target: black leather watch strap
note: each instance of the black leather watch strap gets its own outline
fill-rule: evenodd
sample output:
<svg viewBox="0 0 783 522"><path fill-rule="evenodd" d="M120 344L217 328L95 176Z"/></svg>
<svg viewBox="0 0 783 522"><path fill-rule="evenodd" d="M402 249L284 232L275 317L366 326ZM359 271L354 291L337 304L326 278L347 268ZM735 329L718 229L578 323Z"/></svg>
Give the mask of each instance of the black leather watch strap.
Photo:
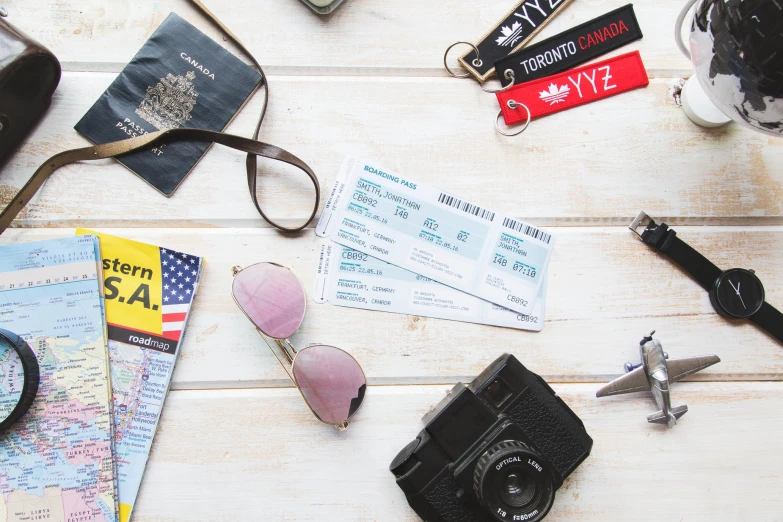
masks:
<svg viewBox="0 0 783 522"><path fill-rule="evenodd" d="M676 232L668 227L665 223L657 224L651 220L641 235L642 242L654 247L668 256L697 280L704 289L710 291L722 271L705 257L693 248L676 236Z"/></svg>
<svg viewBox="0 0 783 522"><path fill-rule="evenodd" d="M777 339L783 343L783 314L765 301L757 313L749 319L768 332Z"/></svg>
<svg viewBox="0 0 783 522"><path fill-rule="evenodd" d="M36 396L39 385L40 378L39 367L36 356L30 346L20 337L7 330L0 329L0 342L4 341L14 349L18 355L22 365L24 376L24 381L20 397L16 405L6 418L0 422L0 432L4 431L25 415L33 403Z"/></svg>

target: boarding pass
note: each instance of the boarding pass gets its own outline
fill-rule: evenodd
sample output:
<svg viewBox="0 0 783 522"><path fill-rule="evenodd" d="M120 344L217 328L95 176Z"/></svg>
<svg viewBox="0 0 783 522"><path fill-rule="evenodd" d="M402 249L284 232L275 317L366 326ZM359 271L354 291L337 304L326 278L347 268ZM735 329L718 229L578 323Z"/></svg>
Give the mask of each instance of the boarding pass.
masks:
<svg viewBox="0 0 783 522"><path fill-rule="evenodd" d="M551 255L554 239L549 233L518 220L386 170L375 164L348 157L344 162L316 228L318 235L459 290L523 314L531 314Z"/></svg>
<svg viewBox="0 0 783 522"><path fill-rule="evenodd" d="M314 300L318 303L330 302L334 305L468 322L536 331L543 329L545 306L546 274L542 275L543 282L539 291L539 295L530 314L521 314L436 282L428 278L390 264L363 253L327 240L322 246L319 259Z"/></svg>

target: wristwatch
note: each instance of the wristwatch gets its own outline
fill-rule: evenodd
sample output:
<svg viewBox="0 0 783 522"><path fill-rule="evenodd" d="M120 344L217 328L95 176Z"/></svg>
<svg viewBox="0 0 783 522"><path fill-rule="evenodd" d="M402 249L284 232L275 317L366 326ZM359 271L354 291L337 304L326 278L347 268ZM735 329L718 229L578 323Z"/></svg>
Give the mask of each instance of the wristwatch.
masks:
<svg viewBox="0 0 783 522"><path fill-rule="evenodd" d="M36 356L32 349L21 337L7 330L0 329L0 344L6 344L16 351L21 362L24 378L21 394L15 406L5 419L0 422L0 433L6 430L22 417L23 417L33 403L37 393L40 379L39 366Z"/></svg>
<svg viewBox="0 0 783 522"><path fill-rule="evenodd" d="M734 268L723 271L686 243L676 236L676 232L663 223L658 224L645 213L641 211L629 227L644 243L655 248L670 258L692 276L709 294L711 303L717 312L725 317L736 319L749 319L768 332L779 341L783 343L783 314L765 301L765 293L763 285L753 270ZM637 229L641 226L646 226L640 235Z"/></svg>

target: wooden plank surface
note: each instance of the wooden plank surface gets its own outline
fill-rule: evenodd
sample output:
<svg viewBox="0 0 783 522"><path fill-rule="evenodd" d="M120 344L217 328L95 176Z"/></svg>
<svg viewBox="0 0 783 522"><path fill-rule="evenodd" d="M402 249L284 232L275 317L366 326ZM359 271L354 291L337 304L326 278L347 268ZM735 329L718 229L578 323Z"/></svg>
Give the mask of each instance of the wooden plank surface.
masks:
<svg viewBox="0 0 783 522"><path fill-rule="evenodd" d="M765 283L768 301L783 307L783 142L733 125L711 131L691 125L673 98L674 87L692 71L671 38L681 0L647 0L633 4L645 38L613 53L639 49L651 79L651 86L533 122L526 134L509 140L492 129L498 103L471 80L450 79L442 67L442 51L456 40L476 40L513 3L509 0L456 0L448 2L348 0L330 17L315 16L297 0L209 0L205 2L250 48L269 74L272 101L260 139L286 148L310 164L327 190L345 155L356 155L481 204L549 228L558 236L549 271L546 327L539 333L309 303L305 322L292 340L298 347L319 341L345 347L362 363L370 382L367 401L348 430L342 434L313 420L290 382L230 297L231 267L269 259L291 267L311 293L320 243L310 229L294 237L278 234L259 218L246 191L243 155L218 146L210 150L174 195L166 199L112 160L65 167L50 179L0 243L68 236L80 225L205 256L207 263L133 521L216 520L417 520L387 469L392 457L421 430L420 417L458 380L468 381L501 353L510 352L549 381L583 420L595 443L592 455L563 486L549 520L723 520L783 521L783 499L778 495L783 457L777 442L783 393L783 348L752 325L726 321L715 314L704 291L673 264L640 243L625 227L640 209L677 226L678 234L721 267L753 267ZM185 0L94 0L87 2L8 0L9 20L54 50L65 70L50 111L0 174L0 203L6 203L43 160L64 149L88 144L72 128L169 13L176 12L229 48L234 48ZM638 359L638 339L654 328L673 358L716 352L723 362L673 387L673 403L691 407L674 431L646 423L646 415L656 409L648 394L595 399L596 388L621 372L623 362ZM288 170L263 161L262 202L275 219L291 224L308 214L308 183ZM538 41L624 4L627 0L576 0L537 37ZM261 106L257 95L229 127L229 132L249 137Z"/></svg>
<svg viewBox="0 0 783 522"><path fill-rule="evenodd" d="M297 520L418 521L387 468L394 457L422 429L420 417L443 397L448 386L383 386L372 387L354 422L344 433L316 423L294 389L172 392L169 396L135 512L136 521L179 520ZM646 423L646 415L656 408L647 394L595 399L595 384L554 384L554 389L581 418L595 442L590 456L565 482L546 521L584 521L715 520L727 519L780 522L781 516L779 488L783 463L778 441L783 422L777 413L783 406L783 386L771 383L686 383L673 385L674 404L688 403L689 411L673 430Z"/></svg>
<svg viewBox="0 0 783 522"><path fill-rule="evenodd" d="M514 3L491 0L455 0L447 3L406 0L349 2L328 17L315 16L295 0L237 0L218 2L213 0L204 2L246 45L270 73L311 74L447 75L442 66L443 51L451 44L460 40L476 41ZM121 0L73 3L56 0L7 0L6 6L17 25L36 29L35 36L56 51L68 70L119 71L170 12L176 12L218 41L226 40L186 0L159 0L153 3ZM622 49L640 49L647 58L647 65L658 74L676 70L679 75L691 69L672 41L673 24L682 4L676 0L662 0L657 2L639 2L633 5L645 38ZM627 3L623 0L576 0L536 36L541 40Z"/></svg>
<svg viewBox="0 0 783 522"><path fill-rule="evenodd" d="M783 141L734 126L706 132L691 123L669 95L668 80L653 80L649 87L534 121L526 134L515 138L501 137L492 128L498 103L471 83L448 78L271 77L272 101L261 139L288 149L310 164L328 191L346 154L371 159L389 169L517 217L524 217L541 226L556 224L628 224L642 206L649 214L688 223L783 224ZM247 191L243 154L221 146L211 149L171 198L165 198L112 159L66 167L55 173L24 212L16 226L217 226L226 227L267 226L254 208ZM88 142L71 129L111 82L114 74L66 73L49 114L5 169L0 184L0 197L4 203L48 157L66 148L84 147ZM291 224L310 214L312 190L306 177L297 171L262 160L261 202L274 218ZM230 127L228 132L250 136L263 100L257 95Z"/></svg>
<svg viewBox="0 0 783 522"><path fill-rule="evenodd" d="M388 384L450 382L476 374L503 351L511 352L546 378L566 382L602 382L621 372L625 361L638 362L638 341L653 328L674 358L714 353L724 362L692 377L701 380L783 380L783 348L751 323L729 323L714 312L703 289L668 260L644 245L625 227L565 227L552 229L557 236L548 276L547 316L543 332L538 333L427 318L320 305L308 298L307 313L301 329L292 339L297 347L319 342L347 348L362 364L371 382ZM232 265L246 266L259 261L273 261L293 268L310 296L315 284L315 272L321 240L310 233L292 240L268 229L104 229L109 233L206 256L206 268L173 381L176 388L190 388L288 385L285 374L230 296ZM768 287L767 298L771 303L783 303L783 227L681 227L678 235L723 267L753 267ZM13 230L0 237L0 242L29 240L66 235L72 230L50 229Z"/></svg>

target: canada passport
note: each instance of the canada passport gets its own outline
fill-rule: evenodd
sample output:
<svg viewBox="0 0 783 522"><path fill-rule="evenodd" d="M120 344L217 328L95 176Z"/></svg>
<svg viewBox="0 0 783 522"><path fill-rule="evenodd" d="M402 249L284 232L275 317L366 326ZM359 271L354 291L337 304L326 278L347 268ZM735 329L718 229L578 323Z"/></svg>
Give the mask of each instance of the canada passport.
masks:
<svg viewBox="0 0 783 522"><path fill-rule="evenodd" d="M78 132L96 145L157 131L185 127L222 131L253 93L261 80L260 74L179 16L171 13L98 100L74 127ZM170 196L209 148L210 142L179 141L120 156L116 159L166 196Z"/></svg>

